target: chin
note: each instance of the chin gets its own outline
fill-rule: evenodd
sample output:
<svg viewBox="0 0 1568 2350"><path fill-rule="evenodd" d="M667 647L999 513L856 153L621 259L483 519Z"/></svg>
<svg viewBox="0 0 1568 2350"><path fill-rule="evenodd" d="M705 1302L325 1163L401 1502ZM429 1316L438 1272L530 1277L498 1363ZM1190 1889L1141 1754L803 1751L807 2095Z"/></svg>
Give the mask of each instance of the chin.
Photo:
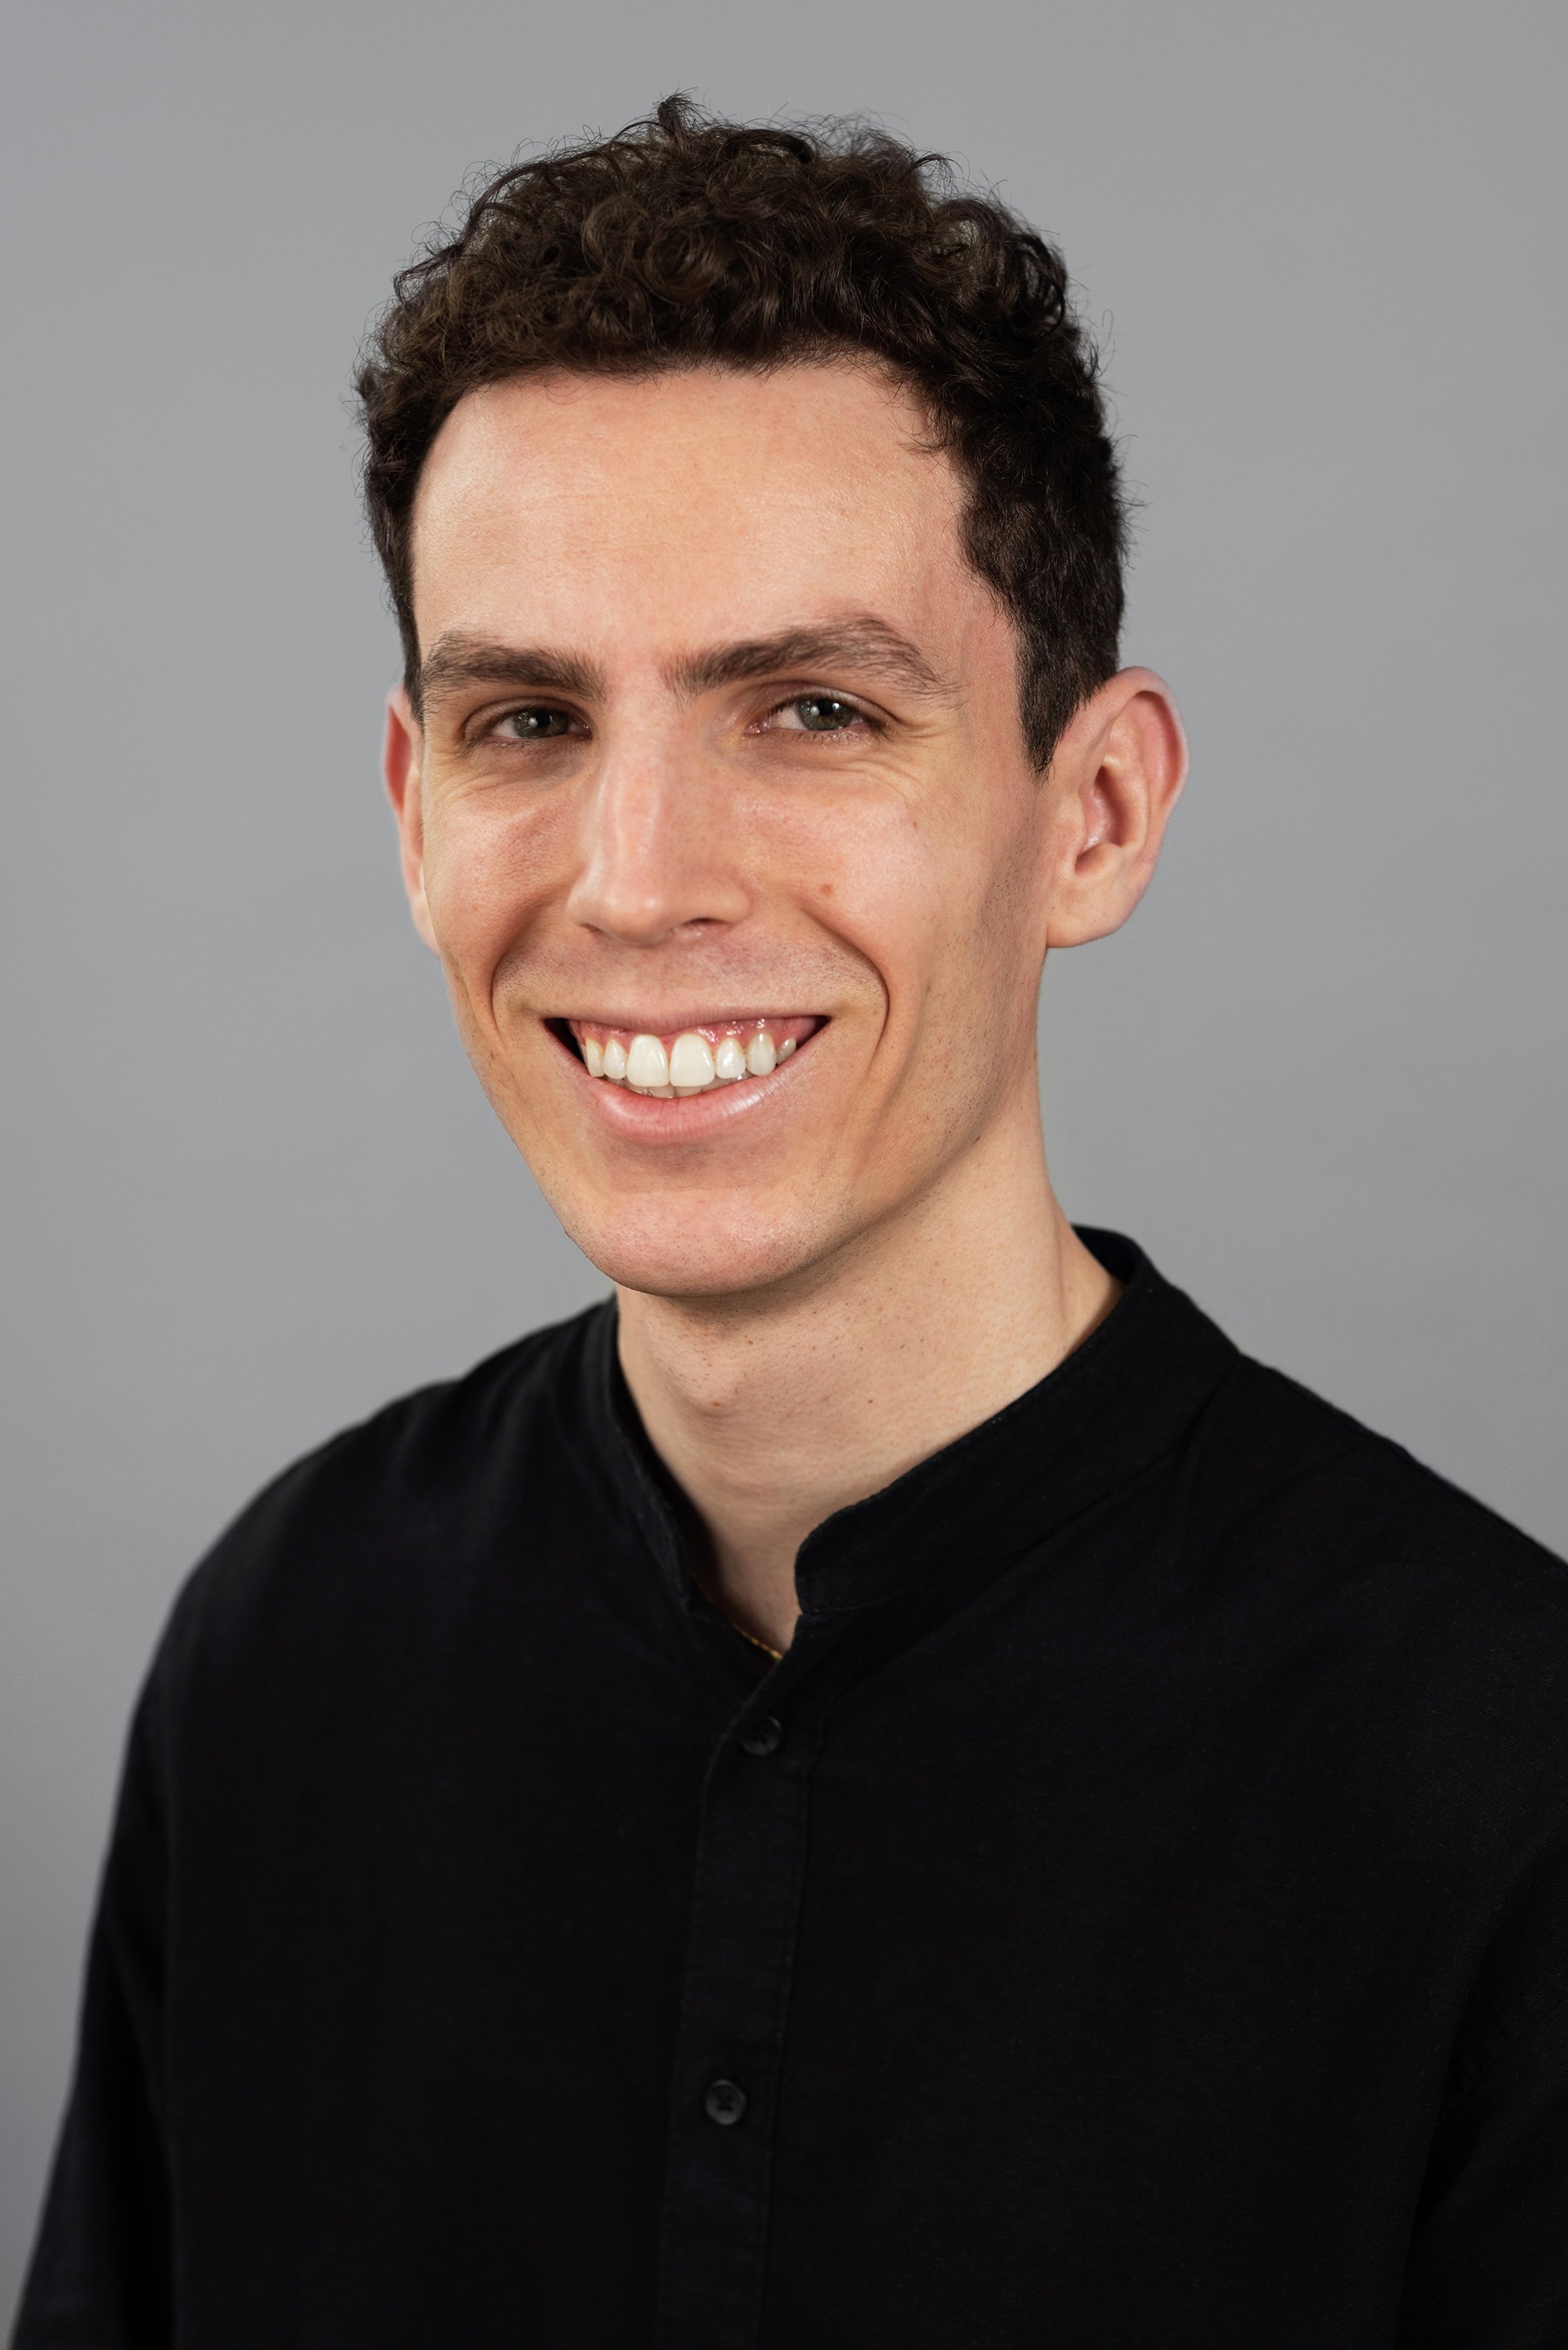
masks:
<svg viewBox="0 0 1568 2350"><path fill-rule="evenodd" d="M761 1211L752 1201L715 1201L711 1196L700 1201L665 1202L604 1214L573 1212L569 1202L551 1201L563 1225L578 1248L618 1287L673 1299L712 1299L753 1294L796 1278L834 1252L834 1240L821 1220Z"/></svg>

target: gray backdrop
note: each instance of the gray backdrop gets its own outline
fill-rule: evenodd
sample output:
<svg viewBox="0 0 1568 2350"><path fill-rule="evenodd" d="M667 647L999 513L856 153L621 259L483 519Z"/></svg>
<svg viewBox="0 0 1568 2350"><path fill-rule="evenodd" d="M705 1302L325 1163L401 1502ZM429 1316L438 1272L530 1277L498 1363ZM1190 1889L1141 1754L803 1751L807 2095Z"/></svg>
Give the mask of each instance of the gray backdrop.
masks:
<svg viewBox="0 0 1568 2350"><path fill-rule="evenodd" d="M394 267L476 161L639 113L676 85L737 113L862 109L962 158L1060 238L1110 349L1109 376L1142 514L1127 650L1172 679L1189 719L1195 773L1159 883L1128 935L1052 967L1044 1009L1048 1134L1069 1208L1131 1231L1246 1344L1364 1415L1543 1538L1568 1548L1563 925L1563 227L1562 2L992 0L549 7L500 2L8 0L0 37L4 400L5 1395L0 1712L0 2306L14 2288L67 2075L78 1965L128 1706L177 1581L258 1481L340 1423L593 1296L598 1279L556 1232L460 1060L434 967L406 928L375 762L394 640L355 509L346 382L356 340Z"/></svg>

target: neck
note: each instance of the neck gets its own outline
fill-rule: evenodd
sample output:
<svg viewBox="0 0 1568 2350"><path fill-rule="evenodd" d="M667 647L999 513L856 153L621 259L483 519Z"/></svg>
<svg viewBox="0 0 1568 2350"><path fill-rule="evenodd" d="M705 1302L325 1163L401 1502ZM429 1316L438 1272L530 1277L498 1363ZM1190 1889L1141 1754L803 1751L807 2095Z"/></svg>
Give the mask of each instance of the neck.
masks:
<svg viewBox="0 0 1568 2350"><path fill-rule="evenodd" d="M1074 1234L1049 1186L1036 1107L1030 1116L985 1139L926 1196L801 1278L762 1294L689 1300L620 1292L620 1357L648 1436L696 1511L705 1540L701 1575L717 1605L742 1628L777 1650L788 1646L797 1617L794 1562L804 1538L828 1515L877 1491L1045 1378L1109 1311L1118 1287Z"/></svg>

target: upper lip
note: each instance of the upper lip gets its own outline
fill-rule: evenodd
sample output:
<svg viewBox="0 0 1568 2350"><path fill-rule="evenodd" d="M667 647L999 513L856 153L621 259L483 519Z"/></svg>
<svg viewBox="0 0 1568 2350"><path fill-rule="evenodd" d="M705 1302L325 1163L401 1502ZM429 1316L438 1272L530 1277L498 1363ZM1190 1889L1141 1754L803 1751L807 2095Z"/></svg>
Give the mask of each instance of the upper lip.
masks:
<svg viewBox="0 0 1568 2350"><path fill-rule="evenodd" d="M655 1015L642 1012L633 1014L599 1011L576 1011L553 1016L565 1021L658 1035L697 1030L760 1019L826 1019L826 1015L779 1006L753 1005L739 1009Z"/></svg>

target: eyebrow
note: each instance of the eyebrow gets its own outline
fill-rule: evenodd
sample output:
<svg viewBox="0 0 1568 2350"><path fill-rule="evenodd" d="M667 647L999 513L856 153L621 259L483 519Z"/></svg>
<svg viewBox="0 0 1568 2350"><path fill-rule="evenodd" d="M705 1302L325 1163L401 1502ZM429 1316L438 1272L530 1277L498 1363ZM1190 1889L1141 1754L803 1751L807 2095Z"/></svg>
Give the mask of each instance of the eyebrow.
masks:
<svg viewBox="0 0 1568 2350"><path fill-rule="evenodd" d="M770 676L853 670L924 700L952 690L916 645L875 615L859 615L836 622L780 631L771 636L715 646L670 662L664 672L667 684L685 698ZM569 692L591 701L606 698L604 671L583 657L543 647L512 646L457 630L441 637L420 664L416 704L419 711L477 684Z"/></svg>
<svg viewBox="0 0 1568 2350"><path fill-rule="evenodd" d="M850 669L925 699L950 691L940 675L915 644L874 615L863 615L820 626L783 630L773 636L719 646L671 663L666 680L676 691L688 696L772 675Z"/></svg>
<svg viewBox="0 0 1568 2350"><path fill-rule="evenodd" d="M416 708L421 715L431 701L440 702L477 684L573 693L588 700L604 699L606 679L597 665L577 656L540 647L513 646L458 630L444 634L421 660L417 679Z"/></svg>

